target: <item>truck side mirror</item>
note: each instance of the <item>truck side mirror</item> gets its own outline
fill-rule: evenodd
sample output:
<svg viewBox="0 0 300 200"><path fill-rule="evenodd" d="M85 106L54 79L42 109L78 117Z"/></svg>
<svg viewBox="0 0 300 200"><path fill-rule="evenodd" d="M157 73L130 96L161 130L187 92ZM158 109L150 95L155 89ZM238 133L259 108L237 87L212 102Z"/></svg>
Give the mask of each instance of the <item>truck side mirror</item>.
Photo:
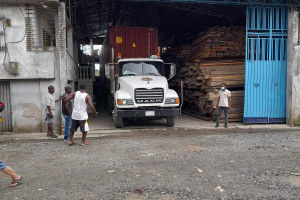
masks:
<svg viewBox="0 0 300 200"><path fill-rule="evenodd" d="M176 65L175 64L171 64L170 66L170 70L169 79L173 78L176 74Z"/></svg>
<svg viewBox="0 0 300 200"><path fill-rule="evenodd" d="M105 75L107 79L111 79L111 73L110 75L111 69L110 68L110 64L105 64Z"/></svg>

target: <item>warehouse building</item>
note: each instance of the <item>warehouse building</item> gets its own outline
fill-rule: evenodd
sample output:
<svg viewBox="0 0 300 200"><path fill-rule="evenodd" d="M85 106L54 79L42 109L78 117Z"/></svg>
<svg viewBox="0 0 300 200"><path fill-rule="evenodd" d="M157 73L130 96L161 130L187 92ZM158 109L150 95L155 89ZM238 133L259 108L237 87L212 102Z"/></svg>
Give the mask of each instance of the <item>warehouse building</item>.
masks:
<svg viewBox="0 0 300 200"><path fill-rule="evenodd" d="M107 92L102 78L104 65L100 66L100 75L95 77L94 64L100 63L99 56L93 54L93 47L90 56L83 54L81 47L88 44L101 45L110 26L147 27L158 27L159 54L167 61L177 63L177 76L170 84L177 90L180 81L184 81L184 109L189 113L189 107L198 112L191 114L214 119L215 92L220 81L228 82L229 87L235 94L235 110L232 114L232 121L242 121L246 123L285 123L293 125L300 117L300 84L298 64L300 58L299 39L299 24L298 1L294 0L228 1L191 0L187 1L133 0L112 1L106 0L21 0L9 1L1 0L0 5L0 57L3 61L0 65L0 101L4 101L6 107L2 115L4 122L0 124L0 131L29 132L44 131L45 100L48 85L55 85L57 99L63 92L64 85L71 84L75 89L79 82L88 84L88 91L94 98L95 103L107 106L105 98ZM56 107L55 130L61 130L62 120L60 106Z"/></svg>

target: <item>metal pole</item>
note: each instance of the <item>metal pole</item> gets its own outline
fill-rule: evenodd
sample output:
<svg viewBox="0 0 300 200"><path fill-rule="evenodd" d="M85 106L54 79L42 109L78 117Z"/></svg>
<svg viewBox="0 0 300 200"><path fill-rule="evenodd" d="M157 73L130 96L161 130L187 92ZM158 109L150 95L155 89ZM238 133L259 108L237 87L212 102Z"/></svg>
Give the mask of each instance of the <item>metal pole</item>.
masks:
<svg viewBox="0 0 300 200"><path fill-rule="evenodd" d="M180 114L181 116L181 112L183 104L183 81L179 82L181 83L181 101L180 110Z"/></svg>

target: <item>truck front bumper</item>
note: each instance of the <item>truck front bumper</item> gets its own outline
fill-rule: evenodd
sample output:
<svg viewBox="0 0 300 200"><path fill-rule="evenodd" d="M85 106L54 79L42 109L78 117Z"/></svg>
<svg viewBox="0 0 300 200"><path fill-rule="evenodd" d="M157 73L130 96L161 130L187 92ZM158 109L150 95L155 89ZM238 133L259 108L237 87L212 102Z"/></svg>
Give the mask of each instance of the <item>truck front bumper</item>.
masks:
<svg viewBox="0 0 300 200"><path fill-rule="evenodd" d="M126 110L128 109L124 110L118 109L117 111L117 115L123 118L146 118L150 117L159 118L164 118L172 116L179 116L180 114L180 108L171 108L169 109L162 109L144 110L134 109Z"/></svg>

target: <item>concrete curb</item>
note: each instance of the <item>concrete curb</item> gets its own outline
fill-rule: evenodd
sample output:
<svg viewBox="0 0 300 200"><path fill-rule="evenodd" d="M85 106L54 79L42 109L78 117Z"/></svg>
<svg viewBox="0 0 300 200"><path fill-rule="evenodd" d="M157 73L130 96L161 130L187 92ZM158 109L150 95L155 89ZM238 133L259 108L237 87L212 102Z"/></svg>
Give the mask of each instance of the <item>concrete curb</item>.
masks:
<svg viewBox="0 0 300 200"><path fill-rule="evenodd" d="M295 131L300 130L300 127L291 127L287 125L249 125L231 124L226 130L222 125L217 129L211 124L208 126L195 126L191 128L191 126L180 126L172 128L167 129L174 129L197 130L216 130L221 131L223 130L227 132L233 130L239 129L244 130L248 129L251 130L261 130L259 129L265 130L269 129L270 130L278 130ZM100 138L122 137L135 134L139 131L166 131L167 127L160 127L144 128L133 127L126 129L95 129L89 132L88 133L87 138L93 139ZM52 139L47 137L45 133L0 133L0 142L9 142L32 141L52 141L63 140L64 135L57 135L59 139ZM81 139L81 134L78 130L74 136L75 140Z"/></svg>

